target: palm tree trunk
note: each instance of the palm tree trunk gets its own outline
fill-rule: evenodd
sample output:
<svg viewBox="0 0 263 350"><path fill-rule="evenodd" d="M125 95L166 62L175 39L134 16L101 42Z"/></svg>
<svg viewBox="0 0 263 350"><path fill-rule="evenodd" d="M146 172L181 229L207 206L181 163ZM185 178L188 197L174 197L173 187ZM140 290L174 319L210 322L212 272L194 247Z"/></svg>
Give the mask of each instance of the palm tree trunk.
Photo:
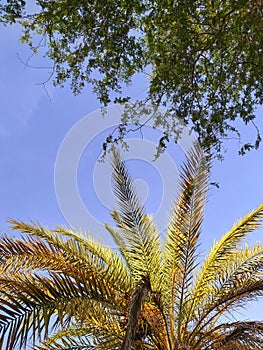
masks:
<svg viewBox="0 0 263 350"><path fill-rule="evenodd" d="M131 350L132 342L135 337L136 333L136 330L138 322L138 317L142 307L142 305L147 295L151 290L151 286L149 278L149 276L144 276L139 282L134 293L132 297L130 311L128 316L129 320L124 340L120 350Z"/></svg>

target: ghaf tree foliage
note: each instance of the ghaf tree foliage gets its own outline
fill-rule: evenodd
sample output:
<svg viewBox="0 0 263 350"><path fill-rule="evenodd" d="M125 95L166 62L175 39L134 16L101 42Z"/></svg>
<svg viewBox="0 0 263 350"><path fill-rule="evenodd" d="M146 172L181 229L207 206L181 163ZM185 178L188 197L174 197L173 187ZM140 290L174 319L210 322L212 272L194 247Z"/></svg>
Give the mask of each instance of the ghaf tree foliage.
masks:
<svg viewBox="0 0 263 350"><path fill-rule="evenodd" d="M180 192L174 206L168 225L165 242L163 242L151 217L146 214L145 209L141 204L125 165L116 152L113 159L113 177L115 194L118 200L118 208L111 213L117 228L106 225L116 244L118 250L106 247L81 233L59 227L52 231L37 224L11 221L12 227L24 236L18 238L2 235L0 239L0 339L2 348L7 350L20 349L39 338L43 340L43 344L35 349L49 350L68 349L74 350L109 349L204 350L260 350L263 346L263 321L231 320L231 311L245 306L246 302L263 294L263 248L259 243L251 247L241 245L245 237L260 226L263 216L263 204L242 218L214 244L204 261L200 265L199 248L204 206L206 199L209 170L209 162L198 147L190 152L180 174Z"/></svg>
<svg viewBox="0 0 263 350"><path fill-rule="evenodd" d="M240 150L241 154L253 147L257 148L261 140L259 131L254 122L254 110L256 105L263 103L263 77L262 73L263 59L263 5L261 0L240 0L236 1L224 0L195 1L197 0L106 0L60 0L56 1L42 0L31 2L24 0L6 0L0 6L1 21L5 23L21 22L24 32L21 38L36 52L46 44L46 55L54 62L53 73L55 85L62 85L69 79L74 93L78 94L87 83L93 85L94 90L102 104L107 105L113 100L117 102L129 100L130 96L126 96L123 87L128 84L136 73L145 74L148 80L148 90L146 100L159 106L164 104L174 117L167 116L163 121L154 120L155 126L159 123L163 128L166 141L178 137L174 125L174 120L181 119L196 131L202 144L207 148L212 148L220 154L223 138L236 136L240 138L240 129L235 122L240 120L246 124L255 124L255 142L244 144ZM125 135L128 119L124 118L121 122L121 138ZM40 39L36 40L35 34L39 35ZM37 5L34 11L32 5Z"/></svg>

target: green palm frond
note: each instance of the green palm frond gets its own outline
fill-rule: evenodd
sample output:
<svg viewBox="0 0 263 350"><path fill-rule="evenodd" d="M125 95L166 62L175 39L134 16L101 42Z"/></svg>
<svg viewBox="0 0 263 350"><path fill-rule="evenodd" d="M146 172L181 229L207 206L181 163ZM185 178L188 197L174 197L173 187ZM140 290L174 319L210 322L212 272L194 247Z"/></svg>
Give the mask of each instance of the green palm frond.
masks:
<svg viewBox="0 0 263 350"><path fill-rule="evenodd" d="M121 245L125 244L125 249L121 251L137 283L144 275L149 275L153 289L158 289L160 280L161 262L162 254L159 235L155 225L150 217L146 215L145 209L141 204L133 184L133 182L127 170L125 163L121 160L120 155L117 151L114 151L113 162L113 173L112 175L115 195L118 200L119 211L115 210L112 214L113 218L117 224L117 226L121 233L122 241L115 236L115 241L120 243Z"/></svg>

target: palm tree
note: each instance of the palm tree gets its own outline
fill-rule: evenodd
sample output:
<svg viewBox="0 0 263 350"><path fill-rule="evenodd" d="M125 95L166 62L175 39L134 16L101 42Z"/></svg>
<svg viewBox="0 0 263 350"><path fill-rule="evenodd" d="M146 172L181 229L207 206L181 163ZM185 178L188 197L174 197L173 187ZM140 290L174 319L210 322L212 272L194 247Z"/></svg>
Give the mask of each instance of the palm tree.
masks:
<svg viewBox="0 0 263 350"><path fill-rule="evenodd" d="M159 235L151 217L147 215L139 200L125 165L116 151L113 158L113 178L115 194L118 200L118 209L111 212L117 228L106 225L116 244L118 250L108 248L82 233L62 227L51 230L35 223L11 221L12 228L21 232L20 238L3 235L0 241L1 276L0 281L0 336L2 348L10 350L34 344L35 349L69 349L73 350L106 349L213 350L254 350L263 348L263 321L230 321L231 310L244 306L247 301L263 294L263 247L259 244L249 247L242 244L248 233L258 228L263 217L263 204L240 220L210 249L212 250L200 265L199 243L209 177L210 163L197 145L189 154L180 174L180 193L173 207L164 243Z"/></svg>

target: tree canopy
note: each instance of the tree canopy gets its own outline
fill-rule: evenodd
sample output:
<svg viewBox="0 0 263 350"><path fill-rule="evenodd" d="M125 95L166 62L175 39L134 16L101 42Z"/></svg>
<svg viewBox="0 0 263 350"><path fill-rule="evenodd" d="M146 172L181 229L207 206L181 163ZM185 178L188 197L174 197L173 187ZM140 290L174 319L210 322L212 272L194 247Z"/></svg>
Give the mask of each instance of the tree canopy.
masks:
<svg viewBox="0 0 263 350"><path fill-rule="evenodd" d="M106 105L112 102L123 102L129 100L131 96L125 95L125 84L129 84L136 73L145 74L148 80L148 88L146 100L157 105L164 105L174 115L155 122L162 125L167 140L178 137L172 120L178 118L195 130L202 144L220 153L223 139L230 136L240 137L240 130L235 121L255 125L256 138L240 148L241 154L252 148L258 148L261 140L259 130L254 123L255 113L255 106L263 103L263 53L263 4L261 0L247 0L229 1L213 0L207 1L175 0L60 0L56 1L44 0L35 1L17 0L7 0L0 5L0 18L3 23L8 24L19 22L23 27L22 39L37 53L40 47L46 46L46 54L54 63L52 75L55 85L63 85L69 79L74 93L78 95L86 84L91 84L101 103ZM122 122L122 127L127 121L127 115Z"/></svg>
<svg viewBox="0 0 263 350"><path fill-rule="evenodd" d="M189 151L187 159L180 172L179 192L168 223L165 239L158 232L152 217L148 215L139 198L126 166L117 152L113 159L113 185L118 204L112 215L117 227L106 225L116 244L114 249L109 248L80 232L60 226L51 231L39 224L11 221L13 229L21 233L22 237L0 236L0 349L21 349L42 340L42 345L34 346L34 350L88 350L97 349L148 350L261 350L263 346L263 321L236 320L231 313L245 307L248 301L263 295L263 247L259 243L248 247L243 244L248 234L260 227L263 219L263 204L243 217L215 243L202 263L200 256L200 238L209 180L210 163L199 147Z"/></svg>

